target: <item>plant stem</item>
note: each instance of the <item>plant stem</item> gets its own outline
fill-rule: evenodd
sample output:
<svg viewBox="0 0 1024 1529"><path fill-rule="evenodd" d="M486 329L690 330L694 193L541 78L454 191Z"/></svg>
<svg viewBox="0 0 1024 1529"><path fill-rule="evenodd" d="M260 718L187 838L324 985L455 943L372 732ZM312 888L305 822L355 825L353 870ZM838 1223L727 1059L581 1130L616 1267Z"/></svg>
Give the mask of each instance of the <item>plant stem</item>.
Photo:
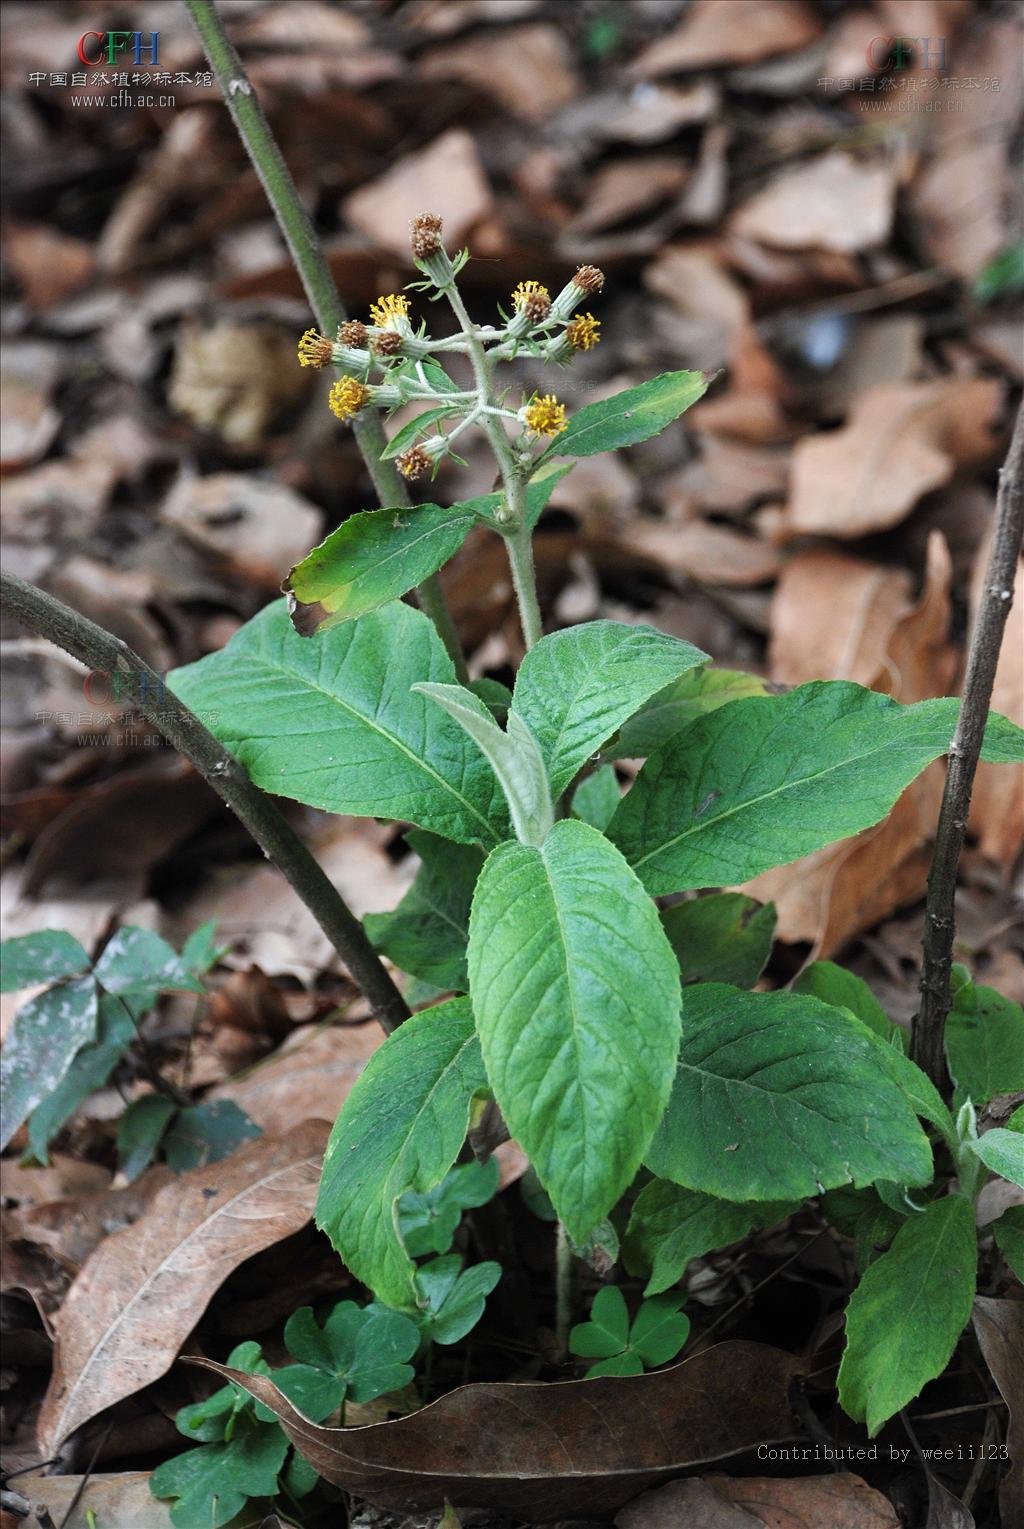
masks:
<svg viewBox="0 0 1024 1529"><path fill-rule="evenodd" d="M958 722L949 752L947 773L928 885L924 930L920 1009L913 1020L912 1055L940 1091L949 1096L950 1086L944 1051L944 1027L951 1004L951 971L955 926L955 896L958 864L966 832L971 797L1006 620L1011 606L1016 572L1024 535L1024 404L1018 412L1009 453L1000 474L992 545L970 647Z"/></svg>
<svg viewBox="0 0 1024 1529"><path fill-rule="evenodd" d="M213 0L184 0L236 128L266 194L316 320L323 333L332 337L347 316L320 242L256 94L237 53L228 38ZM373 411L361 411L353 420L353 433L382 506L404 507L410 503L406 485L392 462L381 460L387 442L379 414ZM460 683L468 680L465 658L436 573L432 575L416 591L419 603L434 622L455 666Z"/></svg>
<svg viewBox="0 0 1024 1529"><path fill-rule="evenodd" d="M507 523L505 528L498 527L504 540L511 569L525 647L528 651L540 640L543 630L537 594L531 535L526 523L525 479L500 422L491 411L491 377L488 359L456 286L453 281L446 291L450 304L464 334L477 388L482 427L487 435L499 467L505 494Z"/></svg>
<svg viewBox="0 0 1024 1529"><path fill-rule="evenodd" d="M567 1231L559 1219L556 1229L556 1345L559 1358L564 1359L568 1353L568 1340L571 1321L572 1257Z"/></svg>
<svg viewBox="0 0 1024 1529"><path fill-rule="evenodd" d="M281 871L316 920L372 1006L376 1018L388 1034L409 1016L408 1007L369 941L362 926L304 844L270 799L251 782L243 767L185 705L167 689L161 677L123 641L47 593L5 571L0 576L3 608L33 631L96 670L128 674L138 682L138 709L190 762L235 813L269 859Z"/></svg>

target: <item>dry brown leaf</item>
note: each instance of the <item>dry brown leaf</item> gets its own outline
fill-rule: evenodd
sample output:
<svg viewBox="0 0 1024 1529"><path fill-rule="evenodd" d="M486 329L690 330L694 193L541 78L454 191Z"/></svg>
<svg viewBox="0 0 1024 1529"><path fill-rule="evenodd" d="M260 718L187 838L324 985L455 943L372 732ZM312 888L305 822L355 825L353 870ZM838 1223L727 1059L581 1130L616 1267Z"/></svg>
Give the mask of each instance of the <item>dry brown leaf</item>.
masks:
<svg viewBox="0 0 1024 1529"><path fill-rule="evenodd" d="M819 248L844 253L867 249L884 243L890 233L894 208L895 180L892 166L883 160L861 161L838 148L776 176L768 185L739 206L730 219L730 229L740 236L785 249Z"/></svg>
<svg viewBox="0 0 1024 1529"><path fill-rule="evenodd" d="M573 99L579 88L568 45L562 33L552 25L538 23L475 35L467 41L429 52L419 61L418 72L427 79L460 79L490 94L512 115L528 122L539 122Z"/></svg>
<svg viewBox="0 0 1024 1529"><path fill-rule="evenodd" d="M14 1158L3 1158L0 1162L0 1198L25 1210L40 1205L102 1191L108 1187L112 1179L112 1173L102 1166L74 1159L59 1153L51 1153L48 1167L26 1167Z"/></svg>
<svg viewBox="0 0 1024 1529"><path fill-rule="evenodd" d="M399 13L401 24L418 28L430 35L445 36L454 34L482 20L492 24L519 20L537 10L540 0L461 0L454 6L450 0L410 0Z"/></svg>
<svg viewBox="0 0 1024 1529"><path fill-rule="evenodd" d="M309 1117L333 1122L349 1092L384 1037L378 1025L372 1022L357 1026L303 1026L292 1035L272 1057L250 1070L245 1077L219 1085L206 1096L210 1099L229 1099L236 1103L269 1134L281 1134Z"/></svg>
<svg viewBox="0 0 1024 1529"><path fill-rule="evenodd" d="M649 86L641 92L633 92L610 117L605 116L594 128L602 137L615 141L639 144L649 144L674 136L679 128L694 122L704 122L716 114L720 100L720 91L716 81L707 77L679 86Z"/></svg>
<svg viewBox="0 0 1024 1529"><path fill-rule="evenodd" d="M270 590L277 590L285 574L320 538L321 516L316 507L282 484L239 473L217 473L203 478L181 477L171 491L160 510L161 519L206 551L213 553L224 567Z"/></svg>
<svg viewBox="0 0 1024 1529"><path fill-rule="evenodd" d="M999 1500L1003 1526L1020 1524L1024 1518L1024 1302L976 1296L974 1304L972 1321L984 1359L1009 1411L1010 1419L1006 1437L1008 1456L1012 1464L1000 1483Z"/></svg>
<svg viewBox="0 0 1024 1529"><path fill-rule="evenodd" d="M17 1479L14 1488L34 1505L41 1505L49 1513L50 1521L64 1529L137 1529L171 1529L170 1504L155 1498L149 1490L149 1471L106 1474L80 1475L25 1475ZM37 1514L23 1522L22 1529L35 1529L45 1521Z"/></svg>
<svg viewBox="0 0 1024 1529"><path fill-rule="evenodd" d="M161 1189L148 1212L133 1226L104 1241L86 1263L58 1317L54 1373L39 1415L39 1440L46 1457L52 1455L69 1434L98 1413L160 1377L170 1368L181 1344L224 1279L245 1259L301 1229L312 1215L328 1127L320 1121L308 1121L282 1139L260 1138L224 1160L184 1175Z"/></svg>
<svg viewBox="0 0 1024 1529"><path fill-rule="evenodd" d="M295 341L276 325L240 322L231 318L222 318L210 324L186 319L178 333L168 393L169 406L204 431L213 432L234 446L254 446L260 443L280 413L303 397L309 384L305 373L295 365Z"/></svg>
<svg viewBox="0 0 1024 1529"><path fill-rule="evenodd" d="M787 525L792 534L825 534L850 540L900 523L924 494L948 482L957 468L982 463L992 454L1002 395L1001 384L990 379L951 377L930 382L882 385L867 390L859 397L844 428L806 437L794 448Z"/></svg>
<svg viewBox="0 0 1024 1529"><path fill-rule="evenodd" d="M410 220L424 210L431 210L443 217L448 247L457 248L472 227L491 210L492 196L473 137L463 129L454 128L441 135L421 151L401 158L390 171L355 191L343 201L345 217L366 236L402 258L408 259Z"/></svg>
<svg viewBox="0 0 1024 1529"><path fill-rule="evenodd" d="M687 169L677 156L652 156L615 161L603 167L590 179L582 207L569 225L568 232L573 235L603 231L629 218L652 210L680 191L687 178Z"/></svg>
<svg viewBox="0 0 1024 1529"><path fill-rule="evenodd" d="M885 665L888 642L896 623L910 606L911 581L907 571L874 563L829 550L816 549L797 554L788 562L779 579L772 604L769 667L772 680L792 686L823 678L851 680L869 686Z"/></svg>
<svg viewBox="0 0 1024 1529"><path fill-rule="evenodd" d="M19 225L8 221L4 236L6 252L30 306L37 310L48 310L88 285L94 272L96 261L90 244L44 225Z"/></svg>
<svg viewBox="0 0 1024 1529"><path fill-rule="evenodd" d="M408 1417L363 1428L331 1429L310 1423L263 1377L250 1377L203 1359L194 1361L238 1383L274 1411L294 1445L324 1478L379 1506L412 1509L442 1508L446 1496L455 1506L494 1507L541 1522L593 1512L608 1514L647 1486L690 1465L724 1458L759 1443L793 1437L798 1433L787 1395L802 1361L776 1349L749 1342L725 1342L671 1368L632 1378L603 1378L557 1383L503 1383L465 1385Z"/></svg>
<svg viewBox="0 0 1024 1529"><path fill-rule="evenodd" d="M727 272L713 250L707 248L666 246L644 271L644 285L686 314L702 314L718 320L728 337L748 323L750 311L749 301L740 284Z"/></svg>
<svg viewBox="0 0 1024 1529"><path fill-rule="evenodd" d="M1015 767L998 766L981 762L978 767L971 802L969 824L971 832L978 836L982 852L1009 871L1024 844L1024 772ZM1014 585L1013 602L1008 616L994 682L991 707L1024 727L1024 563L1019 563ZM979 549L972 584L972 614L976 614L982 594L990 547L987 539Z"/></svg>
<svg viewBox="0 0 1024 1529"><path fill-rule="evenodd" d="M820 23L811 8L800 0L773 0L768 6L761 0L696 0L679 25L645 49L629 68L633 76L652 77L713 65L749 63L809 45L820 33Z"/></svg>
<svg viewBox="0 0 1024 1529"><path fill-rule="evenodd" d="M733 1478L711 1476L672 1483L640 1498L617 1515L615 1529L676 1529L684 1523L692 1529L825 1529L899 1529L900 1520L888 1500L860 1478L845 1472L827 1476L796 1478Z"/></svg>
<svg viewBox="0 0 1024 1529"><path fill-rule="evenodd" d="M695 518L680 524L639 520L629 528L626 539L629 550L652 560L671 573L684 575L711 586L751 587L770 582L779 572L780 560L778 552L766 543L723 526Z"/></svg>
<svg viewBox="0 0 1024 1529"><path fill-rule="evenodd" d="M18 341L4 344L0 361L0 471L7 473L22 468L43 455L56 434L61 416L49 401L57 380L59 369L57 348L37 341Z"/></svg>

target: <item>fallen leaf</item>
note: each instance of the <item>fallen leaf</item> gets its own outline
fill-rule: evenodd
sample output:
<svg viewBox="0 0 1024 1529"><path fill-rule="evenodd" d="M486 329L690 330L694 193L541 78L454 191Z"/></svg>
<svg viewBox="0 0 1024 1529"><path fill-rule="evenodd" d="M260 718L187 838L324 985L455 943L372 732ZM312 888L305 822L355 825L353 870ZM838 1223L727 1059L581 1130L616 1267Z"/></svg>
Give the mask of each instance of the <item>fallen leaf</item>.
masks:
<svg viewBox="0 0 1024 1529"><path fill-rule="evenodd" d="M979 763L972 794L969 823L970 831L978 836L981 851L1009 872L1024 841L1024 783L1019 769L1000 770L994 765ZM1024 563L1018 563L1011 608L1007 620L994 681L990 706L1024 727ZM978 552L971 588L972 619L975 619L982 594L990 549L987 537Z"/></svg>
<svg viewBox="0 0 1024 1529"><path fill-rule="evenodd" d="M690 577L703 584L748 587L771 582L779 572L780 560L778 552L766 543L722 526L698 518L679 524L642 520L633 523L625 537L629 550L650 559L669 572Z"/></svg>
<svg viewBox="0 0 1024 1529"><path fill-rule="evenodd" d="M814 41L822 28L812 9L800 0L775 0L768 6L761 0L730 0L726 5L717 0L697 0L676 28L650 45L629 67L632 76L651 77L712 65L749 63L803 47Z"/></svg>
<svg viewBox="0 0 1024 1529"><path fill-rule="evenodd" d="M779 174L735 210L730 219L730 229L740 236L785 249L820 248L844 253L872 248L885 242L890 232L894 208L895 180L891 164L884 160L860 161L845 151L837 149Z"/></svg>
<svg viewBox="0 0 1024 1529"><path fill-rule="evenodd" d="M49 1513L50 1523L59 1525L61 1529L171 1529L170 1505L153 1497L149 1489L149 1472L80 1475L48 1475L32 1474L18 1477L16 1483L18 1493ZM44 1521L38 1511L25 1522L25 1529L41 1528Z"/></svg>
<svg viewBox="0 0 1024 1529"><path fill-rule="evenodd" d="M40 1411L38 1429L41 1449L51 1457L69 1434L98 1413L157 1379L170 1368L181 1344L224 1279L245 1259L301 1229L312 1215L328 1127L320 1121L308 1121L283 1139L261 1138L222 1161L184 1175L161 1189L148 1212L134 1225L104 1241L86 1263L58 1317L54 1372Z"/></svg>
<svg viewBox="0 0 1024 1529"><path fill-rule="evenodd" d="M614 1521L615 1529L678 1529L683 1524L694 1529L761 1529L761 1521L719 1495L705 1478L695 1477L671 1483L643 1494L618 1513Z"/></svg>
<svg viewBox="0 0 1024 1529"><path fill-rule="evenodd" d="M346 218L366 236L402 258L408 258L409 225L412 218L427 208L443 217L447 247L456 250L471 228L491 210L492 196L473 137L462 128L453 128L441 135L420 152L402 157L390 171L361 187L345 199L343 206Z"/></svg>
<svg viewBox="0 0 1024 1529"><path fill-rule="evenodd" d="M888 1500L859 1477L843 1472L827 1476L794 1478L728 1478L715 1475L675 1482L640 1497L616 1516L615 1529L676 1529L683 1523L695 1529L823 1529L899 1529L900 1520Z"/></svg>
<svg viewBox="0 0 1024 1529"><path fill-rule="evenodd" d="M288 569L301 559L320 537L322 521L318 509L282 484L239 473L216 473L203 478L181 477L161 507L160 518L205 551L215 555L224 568L275 592Z"/></svg>
<svg viewBox="0 0 1024 1529"><path fill-rule="evenodd" d="M384 1037L378 1025L372 1022L362 1025L304 1026L294 1032L273 1056L250 1070L245 1077L216 1086L206 1097L213 1100L232 1100L268 1134L280 1135L310 1117L333 1122L353 1086Z"/></svg>
<svg viewBox="0 0 1024 1529"><path fill-rule="evenodd" d="M459 5L452 5L449 0L411 0L400 12L400 24L415 27L431 35L451 35L482 20L493 23L514 21L532 13L538 8L539 0L460 0Z"/></svg>
<svg viewBox="0 0 1024 1529"><path fill-rule="evenodd" d="M993 453L1002 394L1001 384L990 379L951 377L929 382L882 385L868 389L859 397L844 428L805 437L794 448L791 485L786 524L790 534L823 534L850 539L899 524L924 494L948 482L957 468L982 463Z"/></svg>
<svg viewBox="0 0 1024 1529"><path fill-rule="evenodd" d="M785 565L777 584L771 610L769 669L772 680L791 686L822 678L851 680L869 687L886 664L887 646L895 625L910 607L911 581L908 572L826 549L815 549L797 554Z"/></svg>
<svg viewBox="0 0 1024 1529"><path fill-rule="evenodd" d="M95 267L95 257L90 244L45 225L20 225L9 220L5 230L5 248L13 270L21 285L30 307L38 311L48 310L89 284Z"/></svg>
<svg viewBox="0 0 1024 1529"><path fill-rule="evenodd" d="M568 232L573 235L603 231L631 217L653 210L682 189L687 177L687 169L678 157L654 155L608 163L589 180L582 207L569 225Z"/></svg>
<svg viewBox="0 0 1024 1529"><path fill-rule="evenodd" d="M715 116L720 102L720 90L715 79L701 78L687 84L676 86L648 86L640 91L632 92L625 103L617 93L613 102L603 104L599 120L595 122L595 131L602 137L611 141L648 144L674 136L680 128L694 122L703 122Z"/></svg>
<svg viewBox="0 0 1024 1529"><path fill-rule="evenodd" d="M9 472L26 466L44 454L59 429L60 416L49 400L60 370L56 347L36 341L10 341L4 346L0 368L0 471Z"/></svg>
<svg viewBox="0 0 1024 1529"><path fill-rule="evenodd" d="M560 30L550 24L531 24L495 32L482 32L464 42L429 52L419 61L418 71L425 79L459 79L491 95L510 114L529 123L541 121L573 99L579 88L567 42ZM524 78L529 80L529 89L523 89Z"/></svg>
<svg viewBox="0 0 1024 1529"><path fill-rule="evenodd" d="M1024 1302L976 1296L973 1310L973 1326L985 1361L1009 1411L1009 1423L1006 1436L1007 1454L1011 1464L1002 1479L998 1493L1003 1525L1020 1524L1024 1519Z"/></svg>
<svg viewBox="0 0 1024 1529"><path fill-rule="evenodd" d="M674 1367L639 1377L528 1384L474 1384L458 1388L407 1418L363 1428L334 1429L313 1425L264 1377L246 1375L201 1358L191 1361L237 1383L272 1409L295 1446L325 1479L383 1508L442 1509L446 1495L455 1506L494 1507L541 1522L591 1512L608 1513L657 1480L692 1465L737 1454L760 1443L798 1436L787 1395L801 1361L774 1348L747 1342L729 1342L715 1346Z"/></svg>

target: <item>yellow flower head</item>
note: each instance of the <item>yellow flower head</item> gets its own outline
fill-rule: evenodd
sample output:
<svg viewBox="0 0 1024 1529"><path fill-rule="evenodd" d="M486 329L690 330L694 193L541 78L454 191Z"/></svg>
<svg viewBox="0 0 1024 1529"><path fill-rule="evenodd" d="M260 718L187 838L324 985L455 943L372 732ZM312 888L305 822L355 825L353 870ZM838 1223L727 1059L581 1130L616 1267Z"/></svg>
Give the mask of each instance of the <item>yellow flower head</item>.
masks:
<svg viewBox="0 0 1024 1529"><path fill-rule="evenodd" d="M512 294L513 305L517 311L524 311L531 321L535 323L546 318L551 306L551 300L549 290L537 281L531 280L520 282Z"/></svg>
<svg viewBox="0 0 1024 1529"><path fill-rule="evenodd" d="M408 298L399 294L391 294L386 296L381 296L375 304L371 305L370 315L374 325L380 328L396 328L396 321L408 317L410 304Z"/></svg>
<svg viewBox="0 0 1024 1529"><path fill-rule="evenodd" d="M535 397L525 411L525 418L529 431L535 435L555 435L567 428L565 408L554 395L548 394L539 398Z"/></svg>
<svg viewBox="0 0 1024 1529"><path fill-rule="evenodd" d="M324 336L314 329L309 329L302 336L298 344L298 359L301 366L306 367L323 368L332 361L332 343Z"/></svg>
<svg viewBox="0 0 1024 1529"><path fill-rule="evenodd" d="M346 375L337 380L332 386L329 396L329 407L339 420L346 421L364 407L371 397L370 389L353 377Z"/></svg>
<svg viewBox="0 0 1024 1529"><path fill-rule="evenodd" d="M589 312L578 316L567 326L566 335L574 349L586 351L596 346L600 341L600 322Z"/></svg>

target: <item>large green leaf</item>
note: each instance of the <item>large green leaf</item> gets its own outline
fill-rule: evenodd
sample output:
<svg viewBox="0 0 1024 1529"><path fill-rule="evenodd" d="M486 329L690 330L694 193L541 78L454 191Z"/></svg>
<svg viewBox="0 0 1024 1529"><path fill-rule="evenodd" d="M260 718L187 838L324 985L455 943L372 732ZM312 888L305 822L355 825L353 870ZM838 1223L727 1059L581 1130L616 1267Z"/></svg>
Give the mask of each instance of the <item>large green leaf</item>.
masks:
<svg viewBox="0 0 1024 1529"><path fill-rule="evenodd" d="M396 509L386 508L354 514L292 569L283 587L288 595L292 622L301 636L308 637L372 611L400 597L437 570L458 551L476 520L475 515L431 504Z"/></svg>
<svg viewBox="0 0 1024 1529"><path fill-rule="evenodd" d="M773 945L776 917L774 905L764 905L740 893L722 893L680 903L662 913L662 922L677 957L683 982L726 982L738 987L752 988L766 965Z"/></svg>
<svg viewBox="0 0 1024 1529"><path fill-rule="evenodd" d="M798 1199L845 1183L864 1185L880 1178L917 1186L929 1182L932 1171L931 1149L904 1091L888 1069L887 1047L845 1010L829 1007L812 998L785 993L748 993L717 983L684 989L682 1039L675 1082L665 1115L646 1153L645 1162L657 1175L692 1189L734 1201Z"/></svg>
<svg viewBox="0 0 1024 1529"><path fill-rule="evenodd" d="M36 1159L45 1165L48 1160L47 1145L65 1123L91 1094L102 1087L135 1038L136 1030L131 1014L121 999L101 993L98 1004L96 1039L79 1050L62 1080L33 1110L28 1126L29 1150Z"/></svg>
<svg viewBox="0 0 1024 1529"><path fill-rule="evenodd" d="M1024 1091L1024 1008L991 988L967 980L957 988L952 1009L947 1018L944 1037L950 1072L959 1088L979 1106L998 1094Z"/></svg>
<svg viewBox="0 0 1024 1529"><path fill-rule="evenodd" d="M89 957L79 942L64 930L44 930L4 941L0 947L0 991L7 992L81 973L89 966Z"/></svg>
<svg viewBox="0 0 1024 1529"><path fill-rule="evenodd" d="M774 1225L798 1208L798 1202L764 1202L733 1203L656 1178L646 1185L635 1200L623 1245L623 1259L630 1273L650 1275L644 1295L656 1295L678 1282L690 1261L713 1249L724 1248L744 1237L750 1230Z"/></svg>
<svg viewBox="0 0 1024 1529"><path fill-rule="evenodd" d="M654 753L684 728L699 718L733 701L772 693L772 688L764 678L744 672L705 667L686 672L654 696L633 716L623 724L617 737L604 752L611 758L644 758Z"/></svg>
<svg viewBox="0 0 1024 1529"><path fill-rule="evenodd" d="M539 744L549 775L552 793L557 798L585 762L637 708L679 674L706 661L706 655L688 643L646 627L603 620L582 624L543 638L526 656L517 675L513 704L515 712L526 721Z"/></svg>
<svg viewBox="0 0 1024 1529"><path fill-rule="evenodd" d="M408 820L458 841L492 844L506 833L507 813L494 773L461 728L425 697L412 693L412 685L421 680L454 681L454 667L426 616L400 602L338 627L312 643L292 631L283 600L270 605L237 633L223 650L171 674L170 686L186 703L205 716L212 730L239 758L256 784L268 791L335 812Z"/></svg>
<svg viewBox="0 0 1024 1529"><path fill-rule="evenodd" d="M973 1208L968 1198L953 1194L937 1200L920 1213L911 1216L897 1232L890 1249L869 1266L850 1300L846 1321L847 1344L839 1373L839 1396L844 1409L874 1436L888 1419L920 1393L924 1385L942 1372L970 1315L974 1294L977 1256Z"/></svg>
<svg viewBox="0 0 1024 1529"><path fill-rule="evenodd" d="M414 882L393 913L365 915L364 925L372 943L402 970L441 989L467 990L466 951L472 893L485 858L477 846L452 844L424 831L414 830L406 835L406 842L420 857L422 864Z"/></svg>
<svg viewBox="0 0 1024 1529"><path fill-rule="evenodd" d="M987 1131L971 1143L972 1149L989 1170L1019 1187L1024 1189L1024 1136L1014 1129L996 1128Z"/></svg>
<svg viewBox="0 0 1024 1529"><path fill-rule="evenodd" d="M707 389L709 378L701 371L676 371L662 374L638 386L627 389L611 398L582 408L572 415L565 430L556 437L548 450L548 455L581 457L622 448L656 435L700 398Z"/></svg>
<svg viewBox="0 0 1024 1529"><path fill-rule="evenodd" d="M891 1021L867 984L853 973L831 961L821 960L812 963L801 971L790 987L792 992L816 997L823 1002L849 1010L883 1040L888 1041L901 1034Z"/></svg>
<svg viewBox="0 0 1024 1529"><path fill-rule="evenodd" d="M327 1146L315 1218L351 1271L387 1305L414 1311L413 1266L398 1231L398 1199L407 1191L427 1191L441 1181L456 1158L467 1132L472 1098L487 1088L469 1000L456 998L412 1017L393 1033L372 1057L342 1108Z"/></svg>
<svg viewBox="0 0 1024 1529"><path fill-rule="evenodd" d="M80 1049L96 1040L98 1010L96 980L90 975L55 984L23 1005L15 1015L0 1058L0 1148L5 1147L29 1114L61 1084Z"/></svg>
<svg viewBox="0 0 1024 1529"><path fill-rule="evenodd" d="M679 981L677 965L652 903L620 855L597 830L579 821L561 820L539 848L507 843L491 854L478 881L471 914L469 952L470 986L488 1077L512 1134L523 1146L572 1238L581 1244L630 1183L668 1097L679 1034Z"/></svg>
<svg viewBox="0 0 1024 1529"><path fill-rule="evenodd" d="M943 697L906 706L850 682L829 681L806 684L780 696L738 700L693 723L646 763L608 830L652 894L739 882L871 826L886 816L902 791L926 765L947 750L954 731L959 701ZM982 757L997 763L1024 759L1024 732L994 712L989 718Z"/></svg>

